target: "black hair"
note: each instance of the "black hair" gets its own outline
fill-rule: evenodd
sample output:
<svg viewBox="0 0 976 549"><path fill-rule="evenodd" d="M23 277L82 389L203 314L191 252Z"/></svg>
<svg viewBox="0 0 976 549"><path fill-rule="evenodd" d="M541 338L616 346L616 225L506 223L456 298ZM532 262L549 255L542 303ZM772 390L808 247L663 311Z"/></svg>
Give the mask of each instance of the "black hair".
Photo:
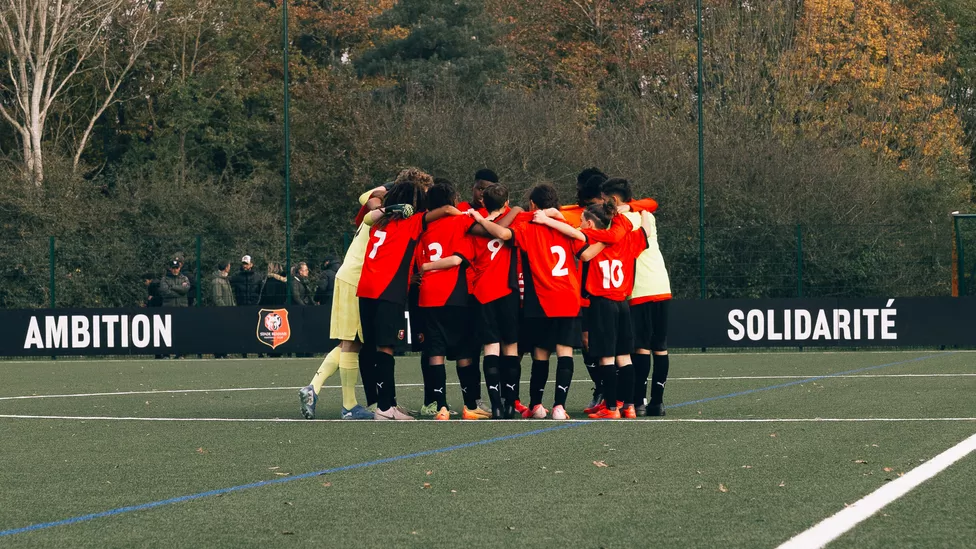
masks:
<svg viewBox="0 0 976 549"><path fill-rule="evenodd" d="M220 261L216 264L216 267L218 271L222 271L226 269L230 264L228 261L222 261L224 260Z"/></svg>
<svg viewBox="0 0 976 549"><path fill-rule="evenodd" d="M558 208L559 204L558 194L556 188L552 185L547 183L543 183L536 186L530 191L529 198L539 209Z"/></svg>
<svg viewBox="0 0 976 549"><path fill-rule="evenodd" d="M418 183L411 181L403 181L394 185L384 197L384 206L390 206L399 204L412 206L414 212L421 212L427 210L427 202L426 193ZM374 225L381 228L386 226L391 219L404 219L402 212L388 212L378 219Z"/></svg>
<svg viewBox="0 0 976 549"><path fill-rule="evenodd" d="M483 189L482 199L485 208L490 212L501 209L509 199L509 191L503 184L494 183Z"/></svg>
<svg viewBox="0 0 976 549"><path fill-rule="evenodd" d="M152 280L156 277L151 273L144 273L141 278L141 280Z"/></svg>
<svg viewBox="0 0 976 549"><path fill-rule="evenodd" d="M631 186L628 180L621 178L612 178L606 180L602 186L602 190L603 194L610 196L610 195L618 197L624 202L628 202L632 200L633 196Z"/></svg>
<svg viewBox="0 0 976 549"><path fill-rule="evenodd" d="M495 172L486 168L484 168L477 171L474 176L474 181L487 181L493 183L499 183L499 178Z"/></svg>
<svg viewBox="0 0 976 549"><path fill-rule="evenodd" d="M584 186L588 181L592 177L596 175L600 175L606 178L606 174L596 167L590 167L580 172L577 176L577 187L578 189Z"/></svg>
<svg viewBox="0 0 976 549"><path fill-rule="evenodd" d="M427 191L427 205L430 209L434 209L448 205L456 205L458 194L455 186L450 180L443 178L435 178L433 186Z"/></svg>
<svg viewBox="0 0 976 549"><path fill-rule="evenodd" d="M601 198L603 194L602 185L607 179L606 175L599 173L592 176L582 185L577 185L577 197L578 205L582 207L586 207L596 199Z"/></svg>
<svg viewBox="0 0 976 549"><path fill-rule="evenodd" d="M584 218L595 223L597 229L606 229L610 224L611 220L616 214L616 205L612 200L601 204L593 204L587 207L582 214Z"/></svg>

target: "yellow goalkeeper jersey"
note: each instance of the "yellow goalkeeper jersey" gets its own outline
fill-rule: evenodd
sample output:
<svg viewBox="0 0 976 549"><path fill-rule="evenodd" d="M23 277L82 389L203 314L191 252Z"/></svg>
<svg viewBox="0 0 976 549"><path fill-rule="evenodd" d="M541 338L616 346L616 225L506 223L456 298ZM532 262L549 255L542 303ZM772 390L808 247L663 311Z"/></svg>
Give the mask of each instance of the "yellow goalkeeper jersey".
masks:
<svg viewBox="0 0 976 549"><path fill-rule="evenodd" d="M635 273L635 282L633 291L631 295L631 305L636 305L647 302L668 300L672 297L669 279L664 260L659 247L656 226L656 220L651 213L651 229L648 233L648 248L638 256ZM636 230L641 228L641 214L627 211L626 215Z"/></svg>
<svg viewBox="0 0 976 549"><path fill-rule="evenodd" d="M356 233L344 257L343 262L336 274L337 279L357 287L360 280L363 265L368 244L370 228L364 220L358 228ZM360 205L364 205L369 198L372 190L362 194L359 198Z"/></svg>

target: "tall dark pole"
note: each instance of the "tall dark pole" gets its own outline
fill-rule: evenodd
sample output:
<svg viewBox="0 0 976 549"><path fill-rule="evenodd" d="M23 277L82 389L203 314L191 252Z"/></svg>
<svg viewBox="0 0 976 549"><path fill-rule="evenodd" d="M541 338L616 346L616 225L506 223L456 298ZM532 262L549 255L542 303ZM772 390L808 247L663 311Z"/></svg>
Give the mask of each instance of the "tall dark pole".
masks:
<svg viewBox="0 0 976 549"><path fill-rule="evenodd" d="M290 305L292 301L291 250L290 188L290 130L289 105L290 101L289 86L289 65L288 52L289 48L288 37L288 19L287 0L282 0L283 65L284 85L284 155L285 213L286 262L285 276L287 281L286 290L286 304Z"/></svg>
<svg viewBox="0 0 976 549"><path fill-rule="evenodd" d="M706 298L705 242L704 191L704 158L703 135L703 50L702 27L702 0L697 0L697 87L698 150L699 213L700 296L702 300Z"/></svg>

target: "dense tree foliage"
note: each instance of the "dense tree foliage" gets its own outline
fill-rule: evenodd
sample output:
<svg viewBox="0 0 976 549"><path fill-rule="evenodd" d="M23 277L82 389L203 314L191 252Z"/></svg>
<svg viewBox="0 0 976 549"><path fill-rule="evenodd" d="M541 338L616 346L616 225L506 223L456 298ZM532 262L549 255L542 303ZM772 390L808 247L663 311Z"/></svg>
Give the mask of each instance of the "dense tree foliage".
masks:
<svg viewBox="0 0 976 549"><path fill-rule="evenodd" d="M976 0L704 0L705 89L697 88L694 2L677 0L289 0L293 227L296 259L311 260L342 251L359 192L411 164L466 185L477 168L490 167L518 192L539 181L553 181L568 202L577 171L592 164L632 180L641 192L659 199L662 241L679 296L697 296L697 98L702 93L705 107L707 246L710 296L794 295L796 224L806 227L804 279L809 295L939 293L948 288L948 212L968 208L976 163ZM47 1L0 2L0 160L0 306L42 306L48 303L48 236L56 236L56 284L58 305L132 304L140 300L139 274L157 270L166 255L180 251L193 258L199 234L204 276L214 261L251 253L261 262L284 259L281 3L262 0L65 0L64 5L118 10L89 46L84 32L64 35L56 66L44 69L67 82L50 100L39 132L30 130L33 54L44 44L19 41L16 7L38 15Z"/></svg>

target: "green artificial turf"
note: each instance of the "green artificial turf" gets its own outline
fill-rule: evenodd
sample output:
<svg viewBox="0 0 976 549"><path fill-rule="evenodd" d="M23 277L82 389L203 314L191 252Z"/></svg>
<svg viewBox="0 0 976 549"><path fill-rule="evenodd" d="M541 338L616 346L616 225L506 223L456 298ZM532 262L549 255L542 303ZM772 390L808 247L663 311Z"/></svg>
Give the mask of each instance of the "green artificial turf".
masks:
<svg viewBox="0 0 976 549"><path fill-rule="evenodd" d="M900 362L861 374L975 374L969 353L806 353L674 355L666 419L572 424L567 428L511 438L51 528L0 537L0 546L185 547L349 546L444 547L484 546L562 547L774 547L976 432L976 422L691 423L666 420L793 418L914 418L973 417L976 377L844 377L794 383L797 379L686 379L697 377L817 376ZM527 433L568 424L553 422L292 422L288 423L99 421L0 418L0 531L209 491ZM296 390L310 379L320 359L0 362L0 397L99 392L239 388L267 388L255 391L176 393L0 400L0 414L180 418L299 418ZM900 499L835 542L837 547L964 546L973 542L973 454ZM589 399L589 382L575 382L567 408L576 419ZM409 385L421 382L416 358L398 358L398 382ZM334 388L323 390L318 417L336 418L340 391ZM419 408L422 388L401 385L397 396L406 407ZM453 406L460 408L460 391L455 384L447 389ZM579 363L575 380L587 378Z"/></svg>

